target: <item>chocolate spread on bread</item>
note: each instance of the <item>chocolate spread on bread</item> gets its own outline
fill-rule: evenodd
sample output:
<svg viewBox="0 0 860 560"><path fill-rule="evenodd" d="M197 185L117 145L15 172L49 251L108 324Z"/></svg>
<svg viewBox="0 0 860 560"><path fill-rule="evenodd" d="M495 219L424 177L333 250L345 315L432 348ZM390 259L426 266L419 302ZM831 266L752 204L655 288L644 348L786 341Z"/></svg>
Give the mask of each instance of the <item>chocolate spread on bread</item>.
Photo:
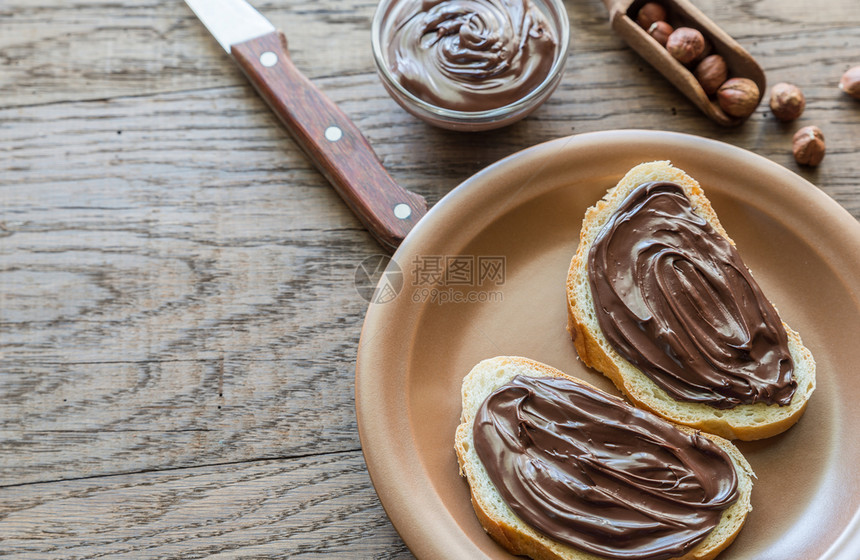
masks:
<svg viewBox="0 0 860 560"><path fill-rule="evenodd" d="M436 106L459 111L474 112L498 108L517 101L539 86L550 73L557 51L557 41L543 13L530 0L400 0L383 25L382 36L386 45L389 69L402 86L419 98Z"/></svg>
<svg viewBox="0 0 860 560"><path fill-rule="evenodd" d="M738 477L730 457L719 447L698 433L686 433L654 414L634 408L620 399L564 378L532 378L518 375L490 395L481 405L474 420L473 435L475 450L496 489L518 517L548 537L602 557L618 559L659 560L681 556L701 542L720 521L721 512L738 498Z"/></svg>
<svg viewBox="0 0 860 560"><path fill-rule="evenodd" d="M599 233L589 253L588 276L601 330L613 348L676 400L703 403L719 409L757 403L788 405L796 389L786 332L776 310L765 297L734 246L701 217L696 214L682 188L672 182L643 183L631 192Z"/></svg>

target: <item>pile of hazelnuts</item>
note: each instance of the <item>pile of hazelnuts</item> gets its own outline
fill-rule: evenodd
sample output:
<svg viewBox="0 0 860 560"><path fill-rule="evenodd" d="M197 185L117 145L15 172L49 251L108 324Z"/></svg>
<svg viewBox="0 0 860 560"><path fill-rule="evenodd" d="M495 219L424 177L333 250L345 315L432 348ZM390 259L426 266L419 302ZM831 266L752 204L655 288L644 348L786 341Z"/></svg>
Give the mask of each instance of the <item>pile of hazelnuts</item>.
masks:
<svg viewBox="0 0 860 560"><path fill-rule="evenodd" d="M746 118L757 108L760 96L759 88L752 80L740 77L729 77L726 62L720 54L711 54L712 46L699 30L689 27L674 28L667 21L667 10L659 2L649 2L642 5L636 15L636 21L650 36L667 49L671 56L689 68L707 95L715 98L721 109L731 117ZM785 122L793 121L801 116L805 108L805 98L800 88L792 84L781 82L772 87L769 105L776 119ZM806 126L796 132L793 139L793 155L799 165L817 166L825 155L825 145L822 131L816 126ZM860 100L860 65L848 70L843 77L839 87L847 94Z"/></svg>
<svg viewBox="0 0 860 560"><path fill-rule="evenodd" d="M690 69L702 88L708 96L715 96L720 108L728 115L740 118L748 117L757 107L760 97L760 92L756 83L749 79L738 77L729 78L727 64L720 54L711 54L712 46L698 29L690 27L681 27L675 28L667 22L667 10L658 2L648 2L641 6L636 17L637 22L650 36L667 49L671 56Z"/></svg>

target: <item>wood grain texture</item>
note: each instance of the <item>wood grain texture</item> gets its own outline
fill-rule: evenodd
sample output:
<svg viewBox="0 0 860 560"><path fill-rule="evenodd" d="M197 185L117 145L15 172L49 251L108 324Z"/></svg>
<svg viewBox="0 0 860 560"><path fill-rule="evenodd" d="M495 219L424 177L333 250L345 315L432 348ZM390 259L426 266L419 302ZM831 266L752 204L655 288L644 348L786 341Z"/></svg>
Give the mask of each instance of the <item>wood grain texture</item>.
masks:
<svg viewBox="0 0 860 560"><path fill-rule="evenodd" d="M0 8L0 51L4 63L0 67L0 106L15 106L73 100L96 99L233 85L241 81L241 73L226 61L230 60L183 3L148 0L6 0ZM860 6L852 0L828 0L813 11L806 2L771 0L702 0L695 4L756 56L777 53L767 45L786 37L796 39L796 68L800 73L804 67L803 54L816 50L818 62L832 57L847 65L845 50L855 45ZM300 70L311 78L373 72L373 62L369 44L369 29L376 2L372 0L320 0L310 3L298 0L252 2L254 6L287 35L293 59ZM573 53L584 53L625 50L624 43L609 31L607 11L600 1L567 0L565 4L571 16ZM838 50L821 48L810 39L837 29L854 30L853 42L843 42ZM767 67L767 59L759 61Z"/></svg>
<svg viewBox="0 0 860 560"><path fill-rule="evenodd" d="M16 134L4 139L6 185L2 186L4 237L0 238L3 350L1 480L20 482L70 477L83 468L88 475L145 469L357 448L351 379L359 327L366 304L351 285L360 258L380 250L301 154L287 148L289 143L262 104L243 90L213 92L192 102L186 95L77 104L69 120L69 106L54 105L6 112ZM231 116L239 120L225 127L210 122ZM58 139L67 135L77 138L58 149ZM258 110L259 124L247 121ZM226 150L224 142L245 146ZM198 116L187 119L191 105Z"/></svg>
<svg viewBox="0 0 860 560"><path fill-rule="evenodd" d="M360 452L349 452L280 461L251 462L199 469L193 468L5 488L0 497L0 556L71 560L102 557L125 559L170 558L364 558L395 559L412 557L387 520L369 480Z"/></svg>
<svg viewBox="0 0 860 560"><path fill-rule="evenodd" d="M230 63L229 58L183 2L162 2L158 0L9 0L0 5L0 51L4 63L0 67L0 105L13 106L73 100L96 99L223 86L242 82L241 72ZM293 0L285 2L271 1L252 2L254 6L288 36L295 61L300 68L310 70L310 76L334 75L340 72L357 73L371 68L368 30L375 3L371 0L318 0L311 3ZM350 48L331 49L331 37Z"/></svg>
<svg viewBox="0 0 860 560"><path fill-rule="evenodd" d="M363 469L353 407L354 357L366 304L352 285L357 264L381 249L289 137L225 53L181 3L122 0L6 0L0 8L0 553L17 557L318 557L323 555L397 558L409 555L386 520ZM254 4L287 34L294 63L357 124L397 183L435 202L478 170L527 146L569 134L620 128L659 129L697 134L749 149L801 174L860 219L860 104L835 89L841 73L859 60L860 4L852 0L823 0L815 11L797 0L704 0L695 4L746 47L763 66L770 84L789 80L804 89L808 109L796 124L778 124L763 104L745 125L729 131L711 122L609 30L607 10L599 1L566 1L572 24L572 48L564 80L549 101L526 120L501 130L468 134L435 129L408 115L386 95L374 72L368 33L375 2L327 0L311 3L286 0ZM790 153L792 132L810 123L823 128L829 152L819 169L798 168Z"/></svg>

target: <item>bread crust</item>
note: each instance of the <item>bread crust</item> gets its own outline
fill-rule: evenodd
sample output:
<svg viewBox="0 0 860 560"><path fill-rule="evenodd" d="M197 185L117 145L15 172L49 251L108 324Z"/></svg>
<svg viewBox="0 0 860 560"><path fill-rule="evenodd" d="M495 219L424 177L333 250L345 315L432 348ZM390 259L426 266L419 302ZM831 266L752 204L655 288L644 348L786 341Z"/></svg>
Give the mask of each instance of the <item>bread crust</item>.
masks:
<svg viewBox="0 0 860 560"><path fill-rule="evenodd" d="M680 424L731 439L752 440L767 438L785 431L797 422L803 414L815 386L815 361L798 334L783 322L788 338L790 352L795 365L794 374L798 386L790 404L784 407L762 403L739 405L731 409L717 409L706 404L677 401L628 361L619 355L605 338L596 320L596 310L587 277L588 253L598 233L630 191L643 183L651 181L670 181L680 185L691 202L694 212L708 221L713 228L734 246L734 242L720 223L714 210L698 183L684 172L674 167L667 160L636 165L599 201L586 212L581 231L579 247L571 262L567 280L568 329L580 358L584 364L603 373L637 406Z"/></svg>
<svg viewBox="0 0 860 560"><path fill-rule="evenodd" d="M523 357L501 356L482 361L476 365L464 379L462 389L463 406L460 424L456 430L455 447L461 474L469 482L472 505L483 528L499 544L514 555L525 555L537 560L602 560L600 557L553 540L539 533L517 517L503 501L491 483L474 449L472 427L477 409L492 391L508 382L516 375L527 375L533 377L559 377L599 390L586 382L568 375L550 366ZM729 441L716 435L699 432L728 452L738 476L739 498L732 506L724 511L719 524L703 542L683 556L672 560L711 560L732 543L741 529L752 506L750 500L754 474L749 464L737 448ZM675 424L677 428L688 433L699 431Z"/></svg>

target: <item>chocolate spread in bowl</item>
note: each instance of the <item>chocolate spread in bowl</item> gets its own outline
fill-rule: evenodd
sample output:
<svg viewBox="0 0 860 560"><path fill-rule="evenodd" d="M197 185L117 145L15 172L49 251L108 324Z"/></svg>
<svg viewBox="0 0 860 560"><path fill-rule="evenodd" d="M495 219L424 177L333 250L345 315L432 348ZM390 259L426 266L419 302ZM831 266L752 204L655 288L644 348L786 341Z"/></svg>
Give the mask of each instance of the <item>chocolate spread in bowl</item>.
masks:
<svg viewBox="0 0 860 560"><path fill-rule="evenodd" d="M717 445L697 433L686 433L655 415L635 408L620 399L564 378L537 378L517 376L491 394L478 409L472 429L475 449L497 491L520 519L548 537L602 557L617 559L660 560L681 556L705 539L719 522L723 511L738 499L738 477L730 457Z"/></svg>
<svg viewBox="0 0 860 560"><path fill-rule="evenodd" d="M719 409L760 402L788 406L796 388L786 332L779 316L747 269L735 247L703 218L696 214L682 188L675 183L655 182L640 185L630 193L600 231L589 252L588 275L601 330L614 349L677 400L704 403Z"/></svg>
<svg viewBox="0 0 860 560"><path fill-rule="evenodd" d="M463 112L479 112L503 107L521 99L540 86L550 73L559 49L553 28L539 8L529 0L399 0L385 20L381 33L390 72L401 85L417 97L435 106Z"/></svg>

